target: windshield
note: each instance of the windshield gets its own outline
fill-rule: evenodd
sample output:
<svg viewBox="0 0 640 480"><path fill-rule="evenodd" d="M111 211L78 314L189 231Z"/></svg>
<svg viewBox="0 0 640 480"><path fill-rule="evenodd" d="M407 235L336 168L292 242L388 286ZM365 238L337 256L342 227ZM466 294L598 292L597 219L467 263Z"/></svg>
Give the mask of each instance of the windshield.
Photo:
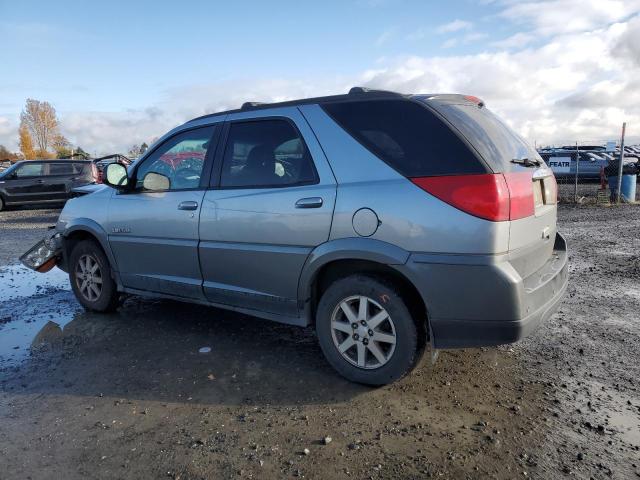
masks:
<svg viewBox="0 0 640 480"><path fill-rule="evenodd" d="M15 164L14 164L5 170L0 172L0 178L2 178L14 171L18 166L19 164L17 163Z"/></svg>

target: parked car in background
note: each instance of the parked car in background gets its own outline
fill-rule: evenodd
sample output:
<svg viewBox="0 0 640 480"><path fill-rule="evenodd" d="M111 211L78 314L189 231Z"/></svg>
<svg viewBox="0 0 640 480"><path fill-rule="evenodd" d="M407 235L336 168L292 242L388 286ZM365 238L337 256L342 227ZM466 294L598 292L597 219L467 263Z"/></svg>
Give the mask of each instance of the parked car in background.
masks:
<svg viewBox="0 0 640 480"><path fill-rule="evenodd" d="M9 160L1 160L0 163L0 173L4 171L13 165L13 163Z"/></svg>
<svg viewBox="0 0 640 480"><path fill-rule="evenodd" d="M591 151L562 148L555 148L553 149L540 149L539 153L545 162L553 171L556 178L575 178L577 169L579 179L586 180L596 180L600 179L602 169L606 167L611 158L600 150L593 150ZM579 164L575 161L579 157Z"/></svg>
<svg viewBox="0 0 640 480"><path fill-rule="evenodd" d="M315 326L319 343L329 363L347 379L376 386L398 380L415 366L429 341L436 348L474 347L515 342L553 314L568 284L566 243L556 229L556 179L534 150L474 97L459 95L407 95L354 88L349 94L263 105L245 104L242 109L199 117L169 132L129 168L114 162L105 169L105 186L95 186L92 193L68 201L53 231L20 259L38 272L57 265L67 272L76 298L88 310L103 312L117 308L121 292L213 305L299 326Z"/></svg>
<svg viewBox="0 0 640 480"><path fill-rule="evenodd" d="M46 204L63 203L71 196L73 188L83 185L94 183L97 179L97 170L93 162L84 160L30 160L18 162L4 171L0 173L0 210L7 206L16 206L34 204Z"/></svg>

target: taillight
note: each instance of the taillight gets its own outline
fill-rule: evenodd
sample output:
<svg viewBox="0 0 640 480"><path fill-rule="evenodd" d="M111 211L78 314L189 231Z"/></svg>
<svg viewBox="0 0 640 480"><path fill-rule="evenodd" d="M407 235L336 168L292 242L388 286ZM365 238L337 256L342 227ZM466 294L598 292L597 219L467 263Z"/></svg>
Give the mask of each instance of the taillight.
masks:
<svg viewBox="0 0 640 480"><path fill-rule="evenodd" d="M467 175L409 178L412 182L424 190L451 205L469 214L491 221L501 221L514 220L534 215L534 199L531 172L518 172L516 173Z"/></svg>
<svg viewBox="0 0 640 480"><path fill-rule="evenodd" d="M510 203L510 212L509 219L514 220L534 215L535 211L532 174L529 170L524 172L512 172L503 174L509 189Z"/></svg>

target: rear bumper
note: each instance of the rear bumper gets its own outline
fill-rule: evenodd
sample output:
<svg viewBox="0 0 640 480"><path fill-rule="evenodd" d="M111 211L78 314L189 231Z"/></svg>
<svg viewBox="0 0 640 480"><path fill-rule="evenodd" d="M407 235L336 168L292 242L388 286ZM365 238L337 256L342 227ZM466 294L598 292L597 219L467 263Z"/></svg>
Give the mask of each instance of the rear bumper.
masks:
<svg viewBox="0 0 640 480"><path fill-rule="evenodd" d="M540 269L525 278L521 277L510 262L508 256L452 256L437 259L431 255L413 254L403 268L405 274L411 278L422 296L427 306L433 345L437 348L457 348L498 345L517 341L535 330L538 325L550 317L556 310L565 293L568 282L568 268L566 240L557 233L551 257Z"/></svg>

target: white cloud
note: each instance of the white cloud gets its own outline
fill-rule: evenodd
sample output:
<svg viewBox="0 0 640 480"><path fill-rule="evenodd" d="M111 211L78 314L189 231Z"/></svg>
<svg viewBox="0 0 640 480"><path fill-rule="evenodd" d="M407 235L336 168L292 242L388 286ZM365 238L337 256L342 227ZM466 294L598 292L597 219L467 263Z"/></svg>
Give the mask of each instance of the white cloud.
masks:
<svg viewBox="0 0 640 480"><path fill-rule="evenodd" d="M18 129L16 124L15 126L9 118L4 116L0 116L0 145L3 145L10 150L13 151L17 150L18 146Z"/></svg>
<svg viewBox="0 0 640 480"><path fill-rule="evenodd" d="M474 26L471 22L458 19L453 21L442 25L436 28L436 32L440 34L451 33L470 29Z"/></svg>
<svg viewBox="0 0 640 480"><path fill-rule="evenodd" d="M634 19L626 23L615 24L601 30L561 35L550 40L538 47L514 52L504 51L487 52L477 55L403 58L383 69L363 74L363 79L368 86L405 92L454 92L474 94L484 99L490 108L498 113L530 141L541 143L563 143L576 140L587 141L602 141L618 137L622 120L629 123L629 134L634 142L640 139L640 65L632 62L637 46L634 40L639 33L635 29L640 27L640 21ZM619 55L625 55L626 63L620 62Z"/></svg>
<svg viewBox="0 0 640 480"><path fill-rule="evenodd" d="M565 33L585 32L623 20L640 9L640 0L537 0L533 1L499 0L495 3L504 6L499 16L516 24L523 25L528 30L532 30L541 35L557 35Z"/></svg>
<svg viewBox="0 0 640 480"><path fill-rule="evenodd" d="M616 57L627 63L630 68L636 67L640 67L640 16L637 16L623 26L624 31L621 35L619 40L615 46L613 52Z"/></svg>

